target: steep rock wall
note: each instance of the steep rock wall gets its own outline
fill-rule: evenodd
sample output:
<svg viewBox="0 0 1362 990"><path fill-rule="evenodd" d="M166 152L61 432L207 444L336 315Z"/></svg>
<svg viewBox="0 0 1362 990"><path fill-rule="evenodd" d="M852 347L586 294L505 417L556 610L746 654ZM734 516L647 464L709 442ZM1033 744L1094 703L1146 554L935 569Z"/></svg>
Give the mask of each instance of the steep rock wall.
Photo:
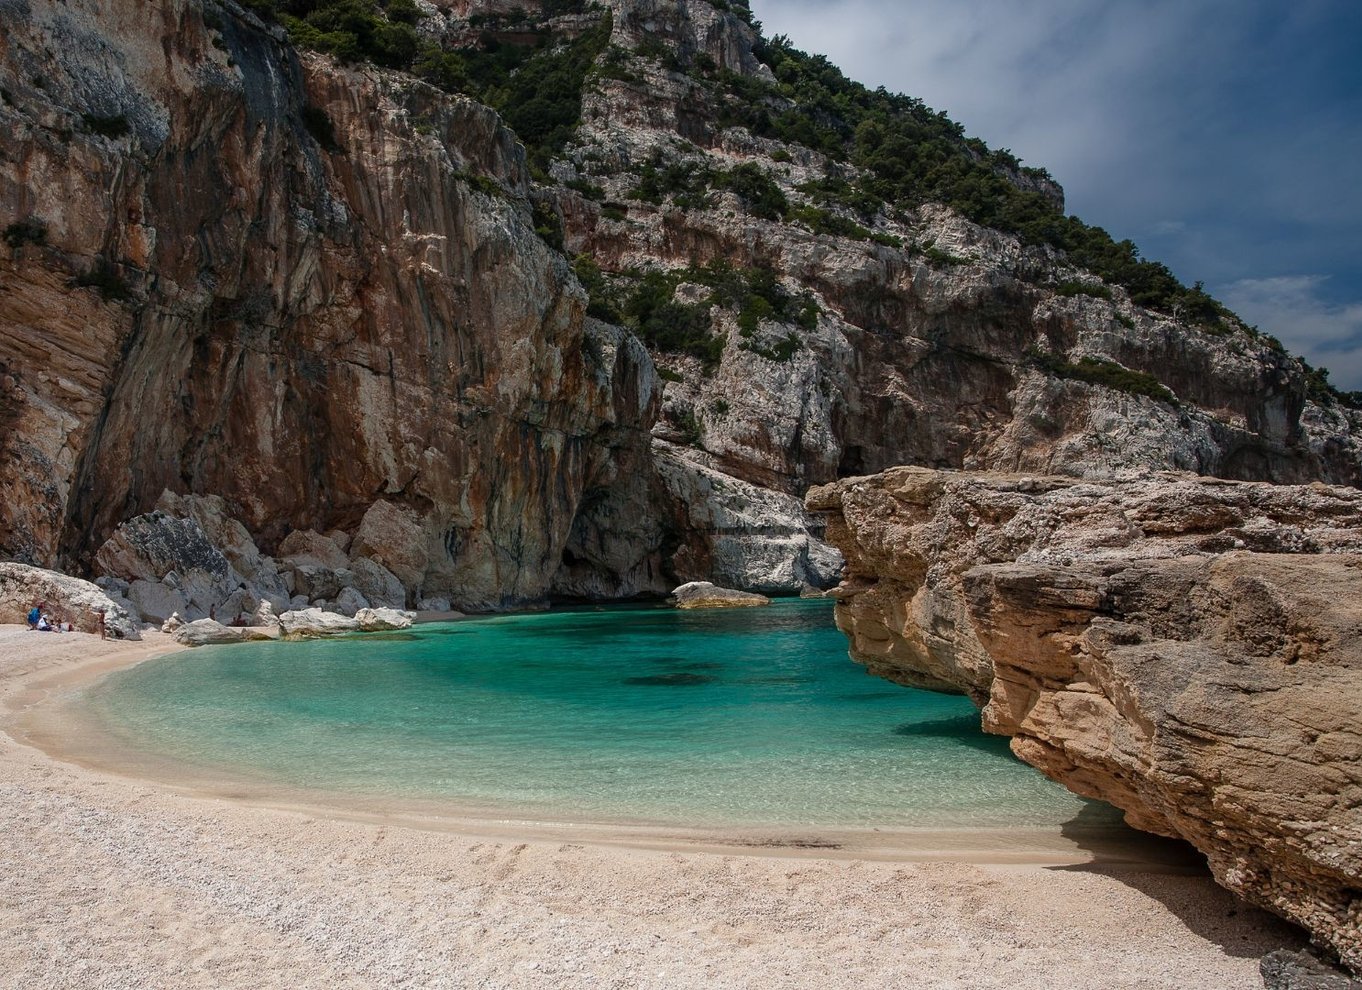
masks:
<svg viewBox="0 0 1362 990"><path fill-rule="evenodd" d="M43 243L22 244L0 261L0 337L5 455L22 469L5 472L0 541L11 556L80 566L120 520L150 508L165 489L222 495L267 550L292 529L352 530L379 498L406 505L419 519L429 563L412 592L451 594L472 608L541 601L557 568L583 492L606 483L622 450L646 449L656 381L647 355L617 329L585 323L581 292L562 258L534 236L523 150L490 110L411 80L295 55L277 33L238 9L210 27L197 3L161 0L143 5L9 3L0 58L6 98L0 109L0 200L46 228Z"/></svg>
<svg viewBox="0 0 1362 990"><path fill-rule="evenodd" d="M1073 791L1114 803L1140 829L1187 839L1204 852L1217 879L1228 888L1303 925L1356 971L1362 963L1362 727L1356 714L1362 698L1362 492L1346 487L1245 484L1164 474L1096 484L1051 477L953 473L902 468L813 489L807 504L828 516L828 536L847 556L848 573L837 594L837 622L850 638L852 656L880 676L914 686L965 693L981 706L984 729L1012 737L1012 751Z"/></svg>

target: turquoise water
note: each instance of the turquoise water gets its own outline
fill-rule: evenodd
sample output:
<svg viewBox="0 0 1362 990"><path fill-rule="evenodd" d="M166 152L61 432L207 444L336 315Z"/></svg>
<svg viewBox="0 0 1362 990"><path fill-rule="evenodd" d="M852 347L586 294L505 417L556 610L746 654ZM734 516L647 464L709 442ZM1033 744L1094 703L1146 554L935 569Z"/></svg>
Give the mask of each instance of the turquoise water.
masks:
<svg viewBox="0 0 1362 990"><path fill-rule="evenodd" d="M981 734L976 709L964 699L909 690L869 676L850 660L827 601L782 601L766 609L684 612L661 608L580 609L420 626L409 632L323 641L205 648L146 663L97 684L85 701L101 719L141 750L205 767L250 772L287 786L363 795L446 800L468 807L561 820L625 820L686 826L791 825L902 827L1004 827L1057 825L1073 819L1085 804L1011 756L1004 740Z"/></svg>

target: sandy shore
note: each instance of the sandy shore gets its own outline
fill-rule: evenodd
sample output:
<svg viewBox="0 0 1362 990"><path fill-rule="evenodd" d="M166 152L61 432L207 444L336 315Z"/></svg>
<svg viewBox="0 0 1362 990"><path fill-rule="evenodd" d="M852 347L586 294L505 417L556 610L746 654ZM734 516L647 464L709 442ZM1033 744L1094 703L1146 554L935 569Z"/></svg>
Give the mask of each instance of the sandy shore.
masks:
<svg viewBox="0 0 1362 990"><path fill-rule="evenodd" d="M738 987L1089 988L1260 987L1257 959L1270 949L1301 944L1295 930L1237 901L1180 858L1141 848L1128 856L1056 835L1010 852L1005 835L898 834L872 848L751 847L744 838L466 820L413 809L290 807L281 799L251 799L204 783L151 783L116 772L118 753L81 765L48 754L62 752L61 724L34 718L57 693L103 673L176 647L162 636L137 644L0 628L0 988L353 987ZM39 747L20 741L36 724L52 734Z"/></svg>

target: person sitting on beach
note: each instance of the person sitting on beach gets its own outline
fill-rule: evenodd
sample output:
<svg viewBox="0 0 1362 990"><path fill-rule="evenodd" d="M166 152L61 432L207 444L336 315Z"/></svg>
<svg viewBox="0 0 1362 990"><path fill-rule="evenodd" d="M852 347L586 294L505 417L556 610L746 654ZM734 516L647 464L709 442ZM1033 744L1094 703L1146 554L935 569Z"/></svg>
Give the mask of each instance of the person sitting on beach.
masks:
<svg viewBox="0 0 1362 990"><path fill-rule="evenodd" d="M39 631L54 631L53 627L46 614L41 614L37 622L35 628Z"/></svg>
<svg viewBox="0 0 1362 990"><path fill-rule="evenodd" d="M36 603L28 613L27 620L29 626L31 630L37 630L41 616L42 603Z"/></svg>

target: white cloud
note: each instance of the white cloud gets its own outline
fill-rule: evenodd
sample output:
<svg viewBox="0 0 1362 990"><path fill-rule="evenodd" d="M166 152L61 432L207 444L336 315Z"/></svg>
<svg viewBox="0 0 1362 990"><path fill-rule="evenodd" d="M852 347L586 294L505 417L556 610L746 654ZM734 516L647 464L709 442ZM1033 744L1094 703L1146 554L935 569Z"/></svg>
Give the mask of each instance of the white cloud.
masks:
<svg viewBox="0 0 1362 990"><path fill-rule="evenodd" d="M1319 275L1301 275L1240 280L1221 291L1225 302L1246 320L1279 337L1314 365L1328 368L1333 385L1346 390L1362 390L1362 302L1338 304L1327 301L1322 293L1328 277Z"/></svg>

